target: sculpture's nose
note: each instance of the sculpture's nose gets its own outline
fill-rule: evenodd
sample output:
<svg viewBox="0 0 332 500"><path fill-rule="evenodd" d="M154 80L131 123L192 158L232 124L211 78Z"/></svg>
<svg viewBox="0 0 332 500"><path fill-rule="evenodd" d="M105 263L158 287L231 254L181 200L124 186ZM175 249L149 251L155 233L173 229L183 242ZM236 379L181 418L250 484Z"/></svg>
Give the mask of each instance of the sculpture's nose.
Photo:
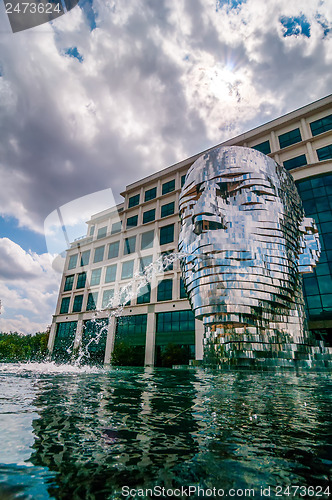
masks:
<svg viewBox="0 0 332 500"><path fill-rule="evenodd" d="M194 231L196 234L200 234L204 231L223 229L227 229L226 220L224 211L220 209L218 197L218 185L214 183L204 183L200 186L199 193L199 198L193 209L192 221L194 226Z"/></svg>

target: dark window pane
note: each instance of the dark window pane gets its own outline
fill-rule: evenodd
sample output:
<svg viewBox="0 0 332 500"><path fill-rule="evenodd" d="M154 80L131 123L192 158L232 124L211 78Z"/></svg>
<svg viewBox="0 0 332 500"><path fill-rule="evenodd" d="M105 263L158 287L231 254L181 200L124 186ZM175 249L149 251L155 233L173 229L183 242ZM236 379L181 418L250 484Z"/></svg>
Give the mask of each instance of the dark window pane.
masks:
<svg viewBox="0 0 332 500"><path fill-rule="evenodd" d="M288 170L302 166L307 165L306 155L304 154L303 154L296 157L290 159L283 162L284 167Z"/></svg>
<svg viewBox="0 0 332 500"><path fill-rule="evenodd" d="M163 195L173 191L175 190L175 179L172 180L163 184L162 187L162 193Z"/></svg>
<svg viewBox="0 0 332 500"><path fill-rule="evenodd" d="M185 291L184 283L182 278L180 278L180 299L187 298L186 289Z"/></svg>
<svg viewBox="0 0 332 500"><path fill-rule="evenodd" d="M97 247L95 250L94 259L94 263L100 262L103 261L104 255L104 246L100 246L102 247Z"/></svg>
<svg viewBox="0 0 332 500"><path fill-rule="evenodd" d="M161 218L174 214L174 202L172 202L167 204L161 206Z"/></svg>
<svg viewBox="0 0 332 500"><path fill-rule="evenodd" d="M151 290L149 284L147 284L138 291L137 296L137 304L142 304L151 302L150 301Z"/></svg>
<svg viewBox="0 0 332 500"><path fill-rule="evenodd" d="M68 313L69 309L70 297L66 297L64 298L63 298L61 303L60 314Z"/></svg>
<svg viewBox="0 0 332 500"><path fill-rule="evenodd" d="M300 130L301 129L297 128L293 130L284 134L279 135L279 140L280 148L284 148L292 144L300 142L302 140Z"/></svg>
<svg viewBox="0 0 332 500"><path fill-rule="evenodd" d="M332 129L332 114L323 118L310 123L310 126L313 137L324 132Z"/></svg>
<svg viewBox="0 0 332 500"><path fill-rule="evenodd" d="M124 255L130 254L135 252L136 244L136 236L132 236L134 237L127 238L125 239L124 246Z"/></svg>
<svg viewBox="0 0 332 500"><path fill-rule="evenodd" d="M81 257L81 266L87 266L89 264L90 256L90 250L89 250L82 252Z"/></svg>
<svg viewBox="0 0 332 500"><path fill-rule="evenodd" d="M317 150L317 154L319 161L327 160L332 158L332 145L328 145L328 146L318 149Z"/></svg>
<svg viewBox="0 0 332 500"><path fill-rule="evenodd" d="M134 227L136 227L138 223L138 215L137 215L127 218L127 228Z"/></svg>
<svg viewBox="0 0 332 500"><path fill-rule="evenodd" d="M74 275L69 275L71 276L67 276L65 280L64 291L68 291L72 290L74 281Z"/></svg>
<svg viewBox="0 0 332 500"><path fill-rule="evenodd" d="M92 310L96 310L96 308L98 297L98 292L93 292L88 294L88 297L86 310L88 311Z"/></svg>
<svg viewBox="0 0 332 500"><path fill-rule="evenodd" d="M254 149L265 154L267 154L271 153L270 143L268 139L267 141L266 141L251 147Z"/></svg>
<svg viewBox="0 0 332 500"><path fill-rule="evenodd" d="M161 228L160 229L160 245L169 243L174 241L174 224L170 224L172 225L165 226Z"/></svg>
<svg viewBox="0 0 332 500"><path fill-rule="evenodd" d="M86 272L82 272L84 273L79 273L77 276L77 282L76 287L77 289L82 288L84 288L86 284Z"/></svg>
<svg viewBox="0 0 332 500"><path fill-rule="evenodd" d="M159 282L157 292L157 301L159 301L172 300L172 287L173 281L170 279L166 279Z"/></svg>
<svg viewBox="0 0 332 500"><path fill-rule="evenodd" d="M185 181L186 175L182 175L181 178L181 187L183 187L185 183Z"/></svg>
<svg viewBox="0 0 332 500"><path fill-rule="evenodd" d="M76 268L78 255L76 254L71 256L70 255L68 266L69 271L71 269L72 269Z"/></svg>
<svg viewBox="0 0 332 500"><path fill-rule="evenodd" d="M140 195L138 194L129 198L128 207L130 208L138 205L139 203Z"/></svg>
<svg viewBox="0 0 332 500"><path fill-rule="evenodd" d="M157 190L155 186L154 188L150 189L145 192L145 202L149 201L156 198L156 194Z"/></svg>
<svg viewBox="0 0 332 500"><path fill-rule="evenodd" d="M74 297L74 301L73 308L72 312L80 312L82 308L83 296L84 295L78 295Z"/></svg>
<svg viewBox="0 0 332 500"><path fill-rule="evenodd" d="M143 213L143 224L145 224L149 222L151 222L155 220L155 209L152 209Z"/></svg>

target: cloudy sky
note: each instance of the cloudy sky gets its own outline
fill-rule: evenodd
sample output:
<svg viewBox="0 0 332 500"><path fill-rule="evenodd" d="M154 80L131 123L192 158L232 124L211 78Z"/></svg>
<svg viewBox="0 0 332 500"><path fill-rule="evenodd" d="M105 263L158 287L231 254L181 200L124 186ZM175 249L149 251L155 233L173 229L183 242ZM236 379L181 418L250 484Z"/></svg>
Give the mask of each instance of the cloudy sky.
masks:
<svg viewBox="0 0 332 500"><path fill-rule="evenodd" d="M57 207L100 190L111 189L117 202L125 185L243 132L331 93L331 17L331 0L83 0L74 9L51 23L13 34L3 4L0 4L0 297L2 304L0 331L16 330L29 333L44 329L52 320L61 276L52 269L44 234L44 219ZM91 213L96 211L92 202Z"/></svg>

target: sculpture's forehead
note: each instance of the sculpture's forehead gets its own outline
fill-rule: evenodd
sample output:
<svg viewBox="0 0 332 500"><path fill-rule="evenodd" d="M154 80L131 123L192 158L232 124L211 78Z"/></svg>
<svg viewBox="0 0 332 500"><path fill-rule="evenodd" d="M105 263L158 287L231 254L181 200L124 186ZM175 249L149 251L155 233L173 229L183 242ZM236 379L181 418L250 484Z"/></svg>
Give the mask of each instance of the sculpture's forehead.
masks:
<svg viewBox="0 0 332 500"><path fill-rule="evenodd" d="M277 166L274 160L248 148L232 147L228 148L221 148L218 150L207 153L199 158L192 166L188 172L185 184L200 183L217 178L221 178L226 182L239 181L249 179L253 179L262 180L271 179L274 184L279 184L279 180L277 172Z"/></svg>

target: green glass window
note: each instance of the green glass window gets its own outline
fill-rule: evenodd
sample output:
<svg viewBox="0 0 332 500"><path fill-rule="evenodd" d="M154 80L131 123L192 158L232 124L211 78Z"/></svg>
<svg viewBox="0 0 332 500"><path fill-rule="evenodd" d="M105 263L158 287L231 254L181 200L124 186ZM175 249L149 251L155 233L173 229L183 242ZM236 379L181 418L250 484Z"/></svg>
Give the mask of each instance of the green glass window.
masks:
<svg viewBox="0 0 332 500"><path fill-rule="evenodd" d="M310 123L310 126L313 137L324 132L328 131L332 129L332 114L315 121Z"/></svg>
<svg viewBox="0 0 332 500"><path fill-rule="evenodd" d="M141 237L141 250L142 250L154 247L153 246L154 238L154 231L148 231L150 232L143 233Z"/></svg>
<svg viewBox="0 0 332 500"><path fill-rule="evenodd" d="M86 283L86 272L82 272L77 275L77 280L76 289L83 288L85 287Z"/></svg>
<svg viewBox="0 0 332 500"><path fill-rule="evenodd" d="M264 153L262 154L267 154L271 153L270 143L269 140L268 140L253 146L252 147L252 148L258 151Z"/></svg>
<svg viewBox="0 0 332 500"><path fill-rule="evenodd" d="M114 289L110 289L108 290L104 290L103 294L102 303L102 309L110 308L112 307L112 303L114 296Z"/></svg>
<svg viewBox="0 0 332 500"><path fill-rule="evenodd" d="M140 272L144 272L146 267L148 267L152 262L152 256L147 256L140 258Z"/></svg>
<svg viewBox="0 0 332 500"><path fill-rule="evenodd" d="M124 255L127 255L135 252L136 246L136 236L132 236L134 237L126 238L125 237L124 248Z"/></svg>
<svg viewBox="0 0 332 500"><path fill-rule="evenodd" d="M184 285L183 279L181 277L180 279L180 299L187 299L187 295L186 292Z"/></svg>
<svg viewBox="0 0 332 500"><path fill-rule="evenodd" d="M53 358L58 359L62 361L66 361L70 359L75 338L77 325L76 320L71 322L66 322L58 323L57 326L56 334L53 352Z"/></svg>
<svg viewBox="0 0 332 500"><path fill-rule="evenodd" d="M143 224L145 224L151 222L155 220L155 209L152 209L145 212L143 212Z"/></svg>
<svg viewBox="0 0 332 500"><path fill-rule="evenodd" d="M151 288L149 284L148 284L143 287L137 292L137 304L142 304L149 303L150 301L151 292Z"/></svg>
<svg viewBox="0 0 332 500"><path fill-rule="evenodd" d="M105 246L100 246L102 247L98 247L95 249L94 258L94 263L95 263L103 261L104 255L104 250Z"/></svg>
<svg viewBox="0 0 332 500"><path fill-rule="evenodd" d="M72 309L73 314L75 312L80 312L82 308L83 299L83 295L76 295L74 298L73 311Z"/></svg>
<svg viewBox="0 0 332 500"><path fill-rule="evenodd" d="M106 346L108 318L104 318L102 319L97 319L84 321L84 324L82 334L82 347L84 351L88 351L89 355L89 364L102 364L104 360ZM93 339L95 339L98 338L98 342L94 342Z"/></svg>
<svg viewBox="0 0 332 500"><path fill-rule="evenodd" d="M296 157L284 161L283 164L286 169L287 170L291 170L291 169L306 165L307 165L307 161L305 153Z"/></svg>
<svg viewBox="0 0 332 500"><path fill-rule="evenodd" d="M111 233L112 235L117 233L121 232L122 226L122 221L118 221L118 222L113 223L111 229Z"/></svg>
<svg viewBox="0 0 332 500"><path fill-rule="evenodd" d="M131 345L138 345L145 346L145 342L147 322L147 314L140 314L142 315L122 316L117 319L116 332L116 342L120 342L119 341L127 343Z"/></svg>
<svg viewBox="0 0 332 500"><path fill-rule="evenodd" d="M165 279L161 281L160 281L158 285L157 292L157 301L173 300L172 299L172 292L173 280L171 279Z"/></svg>
<svg viewBox="0 0 332 500"><path fill-rule="evenodd" d="M138 193L137 195L130 197L128 203L128 207L130 208L139 205L140 197L140 196Z"/></svg>
<svg viewBox="0 0 332 500"><path fill-rule="evenodd" d="M60 310L60 314L63 314L68 313L69 309L70 299L70 297L66 297L62 299Z"/></svg>
<svg viewBox="0 0 332 500"><path fill-rule="evenodd" d="M318 149L317 150L317 154L319 161L327 160L332 158L332 145L329 145L322 148Z"/></svg>
<svg viewBox="0 0 332 500"><path fill-rule="evenodd" d="M105 283L115 282L116 278L116 274L117 266L115 263L114 265L108 266L106 268Z"/></svg>
<svg viewBox="0 0 332 500"><path fill-rule="evenodd" d="M161 206L161 218L174 214L174 202L172 202Z"/></svg>
<svg viewBox="0 0 332 500"><path fill-rule="evenodd" d="M76 268L78 255L76 254L71 256L70 255L68 266L69 271L71 269L72 269Z"/></svg>
<svg viewBox="0 0 332 500"><path fill-rule="evenodd" d="M175 179L172 180L167 182L162 185L162 195L166 194L175 190Z"/></svg>
<svg viewBox="0 0 332 500"><path fill-rule="evenodd" d="M161 245L175 241L174 240L174 224L172 224L160 228L160 245Z"/></svg>
<svg viewBox="0 0 332 500"><path fill-rule="evenodd" d="M119 241L115 241L117 242L110 243L109 248L108 255L108 259L110 259L118 257L119 253Z"/></svg>
<svg viewBox="0 0 332 500"><path fill-rule="evenodd" d="M280 147L281 149L293 144L300 142L302 141L300 130L301 129L297 128L289 132L282 134L278 136Z"/></svg>
<svg viewBox="0 0 332 500"><path fill-rule="evenodd" d="M131 303L131 301L129 297L131 294L127 287L125 286L123 287L121 287L119 291L119 305L126 306L130 305Z"/></svg>
<svg viewBox="0 0 332 500"><path fill-rule="evenodd" d="M95 225L93 225L90 227L89 236L93 236L94 234L95 229Z"/></svg>
<svg viewBox="0 0 332 500"><path fill-rule="evenodd" d="M185 181L186 175L182 175L181 178L181 187L183 187L185 183Z"/></svg>
<svg viewBox="0 0 332 500"><path fill-rule="evenodd" d="M86 309L87 311L96 310L97 303L98 297L98 292L90 292L88 295L87 305Z"/></svg>
<svg viewBox="0 0 332 500"><path fill-rule="evenodd" d="M190 310L186 310L182 311L174 311L161 313L157 313L156 334L156 345L166 345L170 343L183 345L188 344L195 344L195 318L194 313Z"/></svg>
<svg viewBox="0 0 332 500"><path fill-rule="evenodd" d="M137 215L127 218L127 228L134 227L136 227L138 223L138 215Z"/></svg>
<svg viewBox="0 0 332 500"><path fill-rule="evenodd" d="M64 291L68 291L72 290L74 281L74 275L70 275L65 278Z"/></svg>
<svg viewBox="0 0 332 500"><path fill-rule="evenodd" d="M157 188L155 187L145 191L145 202L152 200L156 198Z"/></svg>
<svg viewBox="0 0 332 500"><path fill-rule="evenodd" d="M122 270L121 279L128 279L133 277L134 261L135 260L133 260L129 261L123 262L122 266Z"/></svg>
<svg viewBox="0 0 332 500"><path fill-rule="evenodd" d="M81 266L87 266L89 264L90 256L90 250L89 250L82 252L81 257Z"/></svg>
<svg viewBox="0 0 332 500"><path fill-rule="evenodd" d="M98 230L97 235L97 239L99 239L105 237L107 233L107 226L105 226L99 229Z"/></svg>
<svg viewBox="0 0 332 500"><path fill-rule="evenodd" d="M91 277L90 284L91 286L95 286L100 284L101 274L102 269L100 268L96 269L93 269L91 273Z"/></svg>

